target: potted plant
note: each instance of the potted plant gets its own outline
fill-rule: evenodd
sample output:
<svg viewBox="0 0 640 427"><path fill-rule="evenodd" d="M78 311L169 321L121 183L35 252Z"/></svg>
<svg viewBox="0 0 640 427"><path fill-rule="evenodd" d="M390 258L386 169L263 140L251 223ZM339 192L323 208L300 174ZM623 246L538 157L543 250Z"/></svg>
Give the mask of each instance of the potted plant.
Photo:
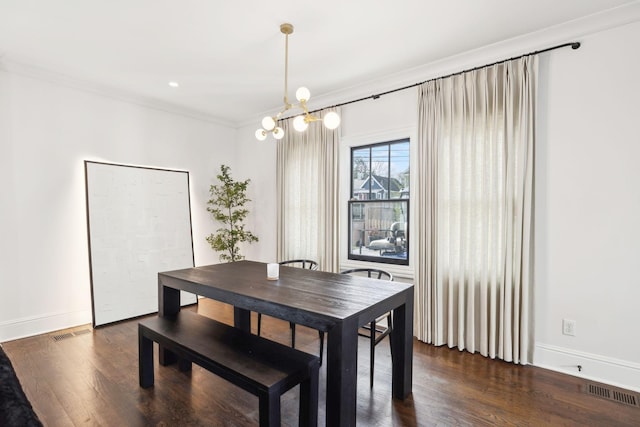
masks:
<svg viewBox="0 0 640 427"><path fill-rule="evenodd" d="M239 244L244 242L251 243L259 240L251 231L245 230L244 220L249 212L245 207L246 203L250 201L246 194L247 187L251 180L239 181L234 181L230 174L230 168L222 164L217 178L220 184L210 186L210 198L207 209L211 214L214 220L223 224L223 227L217 230L206 238L213 250L220 252L220 260L232 262L245 259L240 253Z"/></svg>

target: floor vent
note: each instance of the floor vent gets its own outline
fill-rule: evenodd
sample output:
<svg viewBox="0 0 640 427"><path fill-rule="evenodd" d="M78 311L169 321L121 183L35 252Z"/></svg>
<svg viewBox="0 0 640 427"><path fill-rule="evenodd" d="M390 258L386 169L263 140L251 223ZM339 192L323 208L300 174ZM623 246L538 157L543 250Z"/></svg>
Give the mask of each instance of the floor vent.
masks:
<svg viewBox="0 0 640 427"><path fill-rule="evenodd" d="M623 404L640 408L640 403L637 395L623 390L597 384L587 384L587 392L592 395L621 403Z"/></svg>
<svg viewBox="0 0 640 427"><path fill-rule="evenodd" d="M59 341L76 336L84 335L92 332L91 331L90 329L81 329L83 330L79 330L62 334L52 335L52 339L55 341Z"/></svg>
<svg viewBox="0 0 640 427"><path fill-rule="evenodd" d="M63 333L65 334L53 335L52 337L54 341L61 341L61 340L73 337L73 334L71 333Z"/></svg>

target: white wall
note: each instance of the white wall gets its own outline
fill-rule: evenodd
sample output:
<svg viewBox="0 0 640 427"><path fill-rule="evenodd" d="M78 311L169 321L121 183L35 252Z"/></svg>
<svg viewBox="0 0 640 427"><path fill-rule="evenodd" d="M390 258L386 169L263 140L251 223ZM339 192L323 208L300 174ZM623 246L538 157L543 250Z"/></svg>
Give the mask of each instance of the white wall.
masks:
<svg viewBox="0 0 640 427"><path fill-rule="evenodd" d="M235 130L209 122L145 107L88 91L73 88L46 78L36 78L10 71L0 71L0 180L2 184L0 237L0 341L92 322L84 187L84 160L92 160L185 170L190 172L191 199L195 258L196 265L216 263L218 258L203 238L214 229L205 209L209 185L213 183L220 164L233 162Z"/></svg>
<svg viewBox="0 0 640 427"><path fill-rule="evenodd" d="M250 212L245 223L247 229L258 235L259 242L241 246L241 253L248 259L265 262L276 262L277 244L276 164L276 146L273 140L259 141L255 138L255 132L259 125L259 121L238 130L236 144L237 155L232 177L237 180L252 179L246 194L251 200L247 207Z"/></svg>
<svg viewBox="0 0 640 427"><path fill-rule="evenodd" d="M541 102L539 110L540 129L537 140L536 201L536 364L578 374L577 364L582 366L582 375L593 378L602 378L640 390L640 309L640 276L637 269L640 256L640 141L638 130L640 114L640 56L636 53L640 42L640 22L582 37L583 46L577 51L553 55L542 64L540 84ZM562 335L562 318L576 320L576 336Z"/></svg>
<svg viewBox="0 0 640 427"><path fill-rule="evenodd" d="M640 276L636 267L640 258L640 168L636 164L640 156L640 138L636 128L640 117L640 102L633 98L640 96L640 56L634 52L640 44L640 22L601 31L601 24L590 34L570 28L578 37L565 34L561 42L578 39L584 43L580 50L563 49L541 55L539 112L537 135L536 178L535 349L534 364L640 391L640 343L638 329L640 322ZM341 163L348 162L349 146L415 135L417 124L417 89L408 90L346 106L342 109ZM275 259L275 143L271 138L264 142L256 142L253 133L257 125L250 125L238 131L239 147L252 155L245 156L243 168L247 176L261 183L258 197L262 219L255 230L263 240L251 250L265 259ZM530 46L553 46L552 37L539 34L532 38L512 41L429 67L413 78L415 82L533 50ZM562 318L577 321L576 337L562 335ZM348 168L342 168L342 187L348 185ZM353 98L378 92L374 86ZM341 203L346 206L347 191ZM345 223L347 214L343 211L341 217Z"/></svg>

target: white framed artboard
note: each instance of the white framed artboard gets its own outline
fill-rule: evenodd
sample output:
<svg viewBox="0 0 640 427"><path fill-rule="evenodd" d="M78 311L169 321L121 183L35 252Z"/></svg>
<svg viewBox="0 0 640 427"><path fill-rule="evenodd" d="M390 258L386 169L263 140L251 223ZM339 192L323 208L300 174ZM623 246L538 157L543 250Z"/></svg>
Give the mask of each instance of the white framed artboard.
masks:
<svg viewBox="0 0 640 427"><path fill-rule="evenodd" d="M158 293L157 274L161 272L193 267L194 263L188 172L173 170L85 161L86 203L93 320L94 327L136 317L158 311ZM197 303L197 295L181 292L181 305Z"/></svg>

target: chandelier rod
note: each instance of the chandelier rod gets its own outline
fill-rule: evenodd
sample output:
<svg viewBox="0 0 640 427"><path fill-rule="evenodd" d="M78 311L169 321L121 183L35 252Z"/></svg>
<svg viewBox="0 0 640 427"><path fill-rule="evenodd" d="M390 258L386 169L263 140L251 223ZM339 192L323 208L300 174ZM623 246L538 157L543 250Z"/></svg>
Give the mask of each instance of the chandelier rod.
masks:
<svg viewBox="0 0 640 427"><path fill-rule="evenodd" d="M281 30L285 33L285 62L284 85L284 102L287 107L289 105L288 96L288 43L289 33L285 32L285 30Z"/></svg>
<svg viewBox="0 0 640 427"><path fill-rule="evenodd" d="M311 114L319 112L326 109L330 109L339 107L371 99L377 99L384 95L412 88L435 80L447 78L473 71L507 62L512 60L519 59L526 56L535 55L570 46L574 50L580 48L581 44L580 42L570 42L535 51L523 54L506 59L501 60L488 64L471 68L443 76L431 78L427 80L402 87L375 94L357 99L337 104L327 107L320 108L309 112Z"/></svg>

